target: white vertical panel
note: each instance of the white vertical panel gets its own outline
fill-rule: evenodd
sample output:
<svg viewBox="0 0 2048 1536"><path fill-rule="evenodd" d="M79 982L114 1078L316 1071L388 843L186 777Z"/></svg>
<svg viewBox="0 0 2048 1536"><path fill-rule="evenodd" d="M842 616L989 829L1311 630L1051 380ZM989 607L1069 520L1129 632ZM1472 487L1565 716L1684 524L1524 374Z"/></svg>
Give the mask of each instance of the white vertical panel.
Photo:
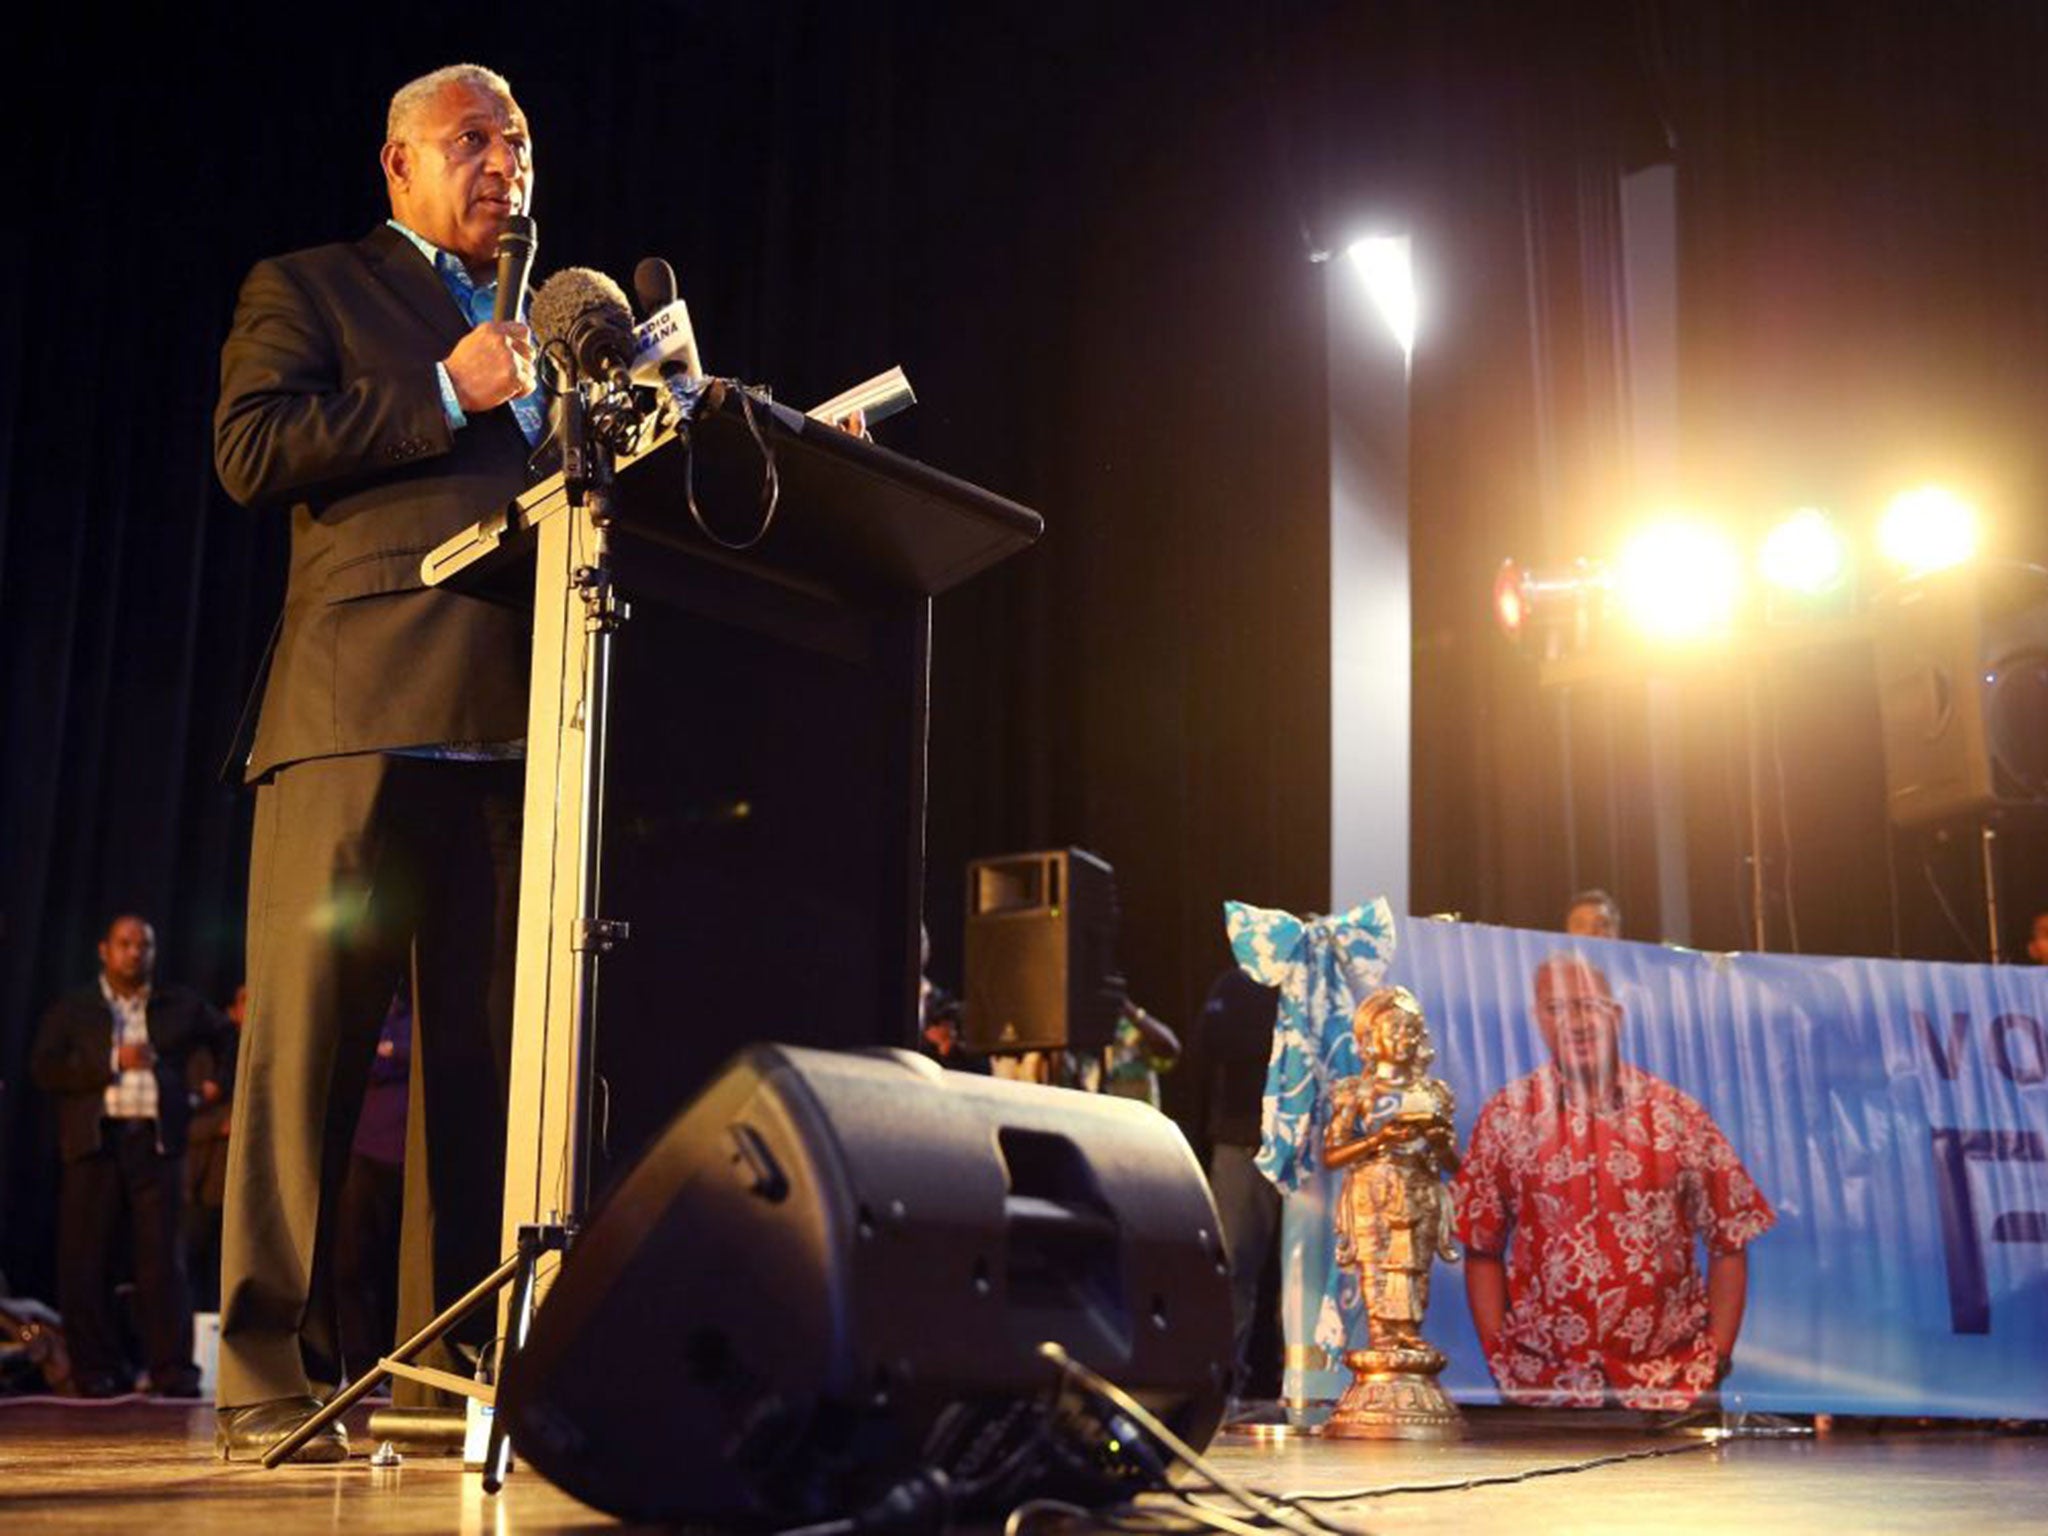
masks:
<svg viewBox="0 0 2048 1536"><path fill-rule="evenodd" d="M1409 911L1411 685L1411 610L1408 519L1409 359L1373 298L1357 262L1333 260L1325 271L1330 393L1331 911L1340 911L1383 894L1398 915Z"/></svg>

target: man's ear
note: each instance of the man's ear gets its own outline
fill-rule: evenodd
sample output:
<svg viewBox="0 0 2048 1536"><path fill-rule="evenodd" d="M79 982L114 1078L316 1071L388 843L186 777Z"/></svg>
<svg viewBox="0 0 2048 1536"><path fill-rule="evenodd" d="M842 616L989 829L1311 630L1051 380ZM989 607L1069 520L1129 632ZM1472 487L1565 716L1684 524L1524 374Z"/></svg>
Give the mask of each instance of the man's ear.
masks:
<svg viewBox="0 0 2048 1536"><path fill-rule="evenodd" d="M388 185L399 187L408 186L412 170L411 145L394 140L384 144L380 153L380 163L386 176Z"/></svg>

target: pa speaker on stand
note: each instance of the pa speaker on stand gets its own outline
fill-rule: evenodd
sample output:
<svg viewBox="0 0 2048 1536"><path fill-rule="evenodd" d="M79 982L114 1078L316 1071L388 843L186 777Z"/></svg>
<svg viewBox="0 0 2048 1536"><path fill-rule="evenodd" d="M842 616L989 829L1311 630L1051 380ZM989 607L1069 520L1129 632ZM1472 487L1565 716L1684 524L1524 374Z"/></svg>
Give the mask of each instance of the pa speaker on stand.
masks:
<svg viewBox="0 0 2048 1536"><path fill-rule="evenodd" d="M1119 912L1113 871L1105 861L1081 849L1070 848L973 860L967 870L968 911L964 947L964 1044L976 1052L1008 1054L1036 1051L1097 1051L1110 1043L1126 1001L1125 982L1114 961Z"/></svg>
<svg viewBox="0 0 2048 1536"><path fill-rule="evenodd" d="M744 1051L665 1131L578 1238L505 1376L500 1404L516 1452L575 1497L623 1518L785 1527L836 1518L939 1498L952 1515L990 1514L1034 1495L1105 1504L1156 1480L1157 1456L1107 1431L1039 1348L1050 1341L1127 1391L1193 1447L1205 1446L1222 1416L1233 1345L1227 1262L1208 1185L1173 1122L1131 1101L952 1073L905 1051L843 1054L761 1045Z"/></svg>
<svg viewBox="0 0 2048 1536"><path fill-rule="evenodd" d="M1975 840L1990 961L2001 960L1997 847L2001 827L2048 825L2048 572L2032 565L1985 561L1915 577L1878 596L1872 604L1873 646L1885 755L1887 815L1890 826L1909 836L1946 844L1967 836Z"/></svg>
<svg viewBox="0 0 2048 1536"><path fill-rule="evenodd" d="M2048 571L2029 565L1990 562L1936 572L1903 583L1873 601L1873 642L1884 736L1888 812L1893 825L1904 827L1963 822L2002 812L2035 812L2048 803Z"/></svg>

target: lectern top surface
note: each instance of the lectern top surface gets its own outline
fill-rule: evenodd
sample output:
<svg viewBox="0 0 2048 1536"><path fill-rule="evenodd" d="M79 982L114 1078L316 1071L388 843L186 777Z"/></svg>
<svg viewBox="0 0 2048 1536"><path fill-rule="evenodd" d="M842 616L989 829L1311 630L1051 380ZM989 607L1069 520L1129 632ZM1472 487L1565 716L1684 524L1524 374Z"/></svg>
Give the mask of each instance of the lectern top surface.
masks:
<svg viewBox="0 0 2048 1536"><path fill-rule="evenodd" d="M732 391L724 409L697 420L686 441L667 431L618 467L614 510L622 532L781 581L856 597L932 596L950 589L1039 538L1044 519L1028 508L758 396L749 397L762 442L757 444ZM422 566L427 584L486 591L530 550L532 529L568 507L566 490L558 474L430 552ZM774 463L779 490L774 521L766 535L744 550L730 550L759 527L764 444ZM691 499L717 538L708 537L690 512Z"/></svg>

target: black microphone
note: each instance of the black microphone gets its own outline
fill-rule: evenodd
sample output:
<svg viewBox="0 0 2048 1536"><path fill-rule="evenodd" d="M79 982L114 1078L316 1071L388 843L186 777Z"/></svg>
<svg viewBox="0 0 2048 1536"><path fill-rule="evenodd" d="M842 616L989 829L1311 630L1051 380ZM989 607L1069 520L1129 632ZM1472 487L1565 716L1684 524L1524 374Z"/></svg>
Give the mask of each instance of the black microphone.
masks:
<svg viewBox="0 0 2048 1536"><path fill-rule="evenodd" d="M585 268L568 268L555 272L535 290L530 320L539 347L546 352L558 342L566 346L582 376L621 386L635 352L631 314L624 292L606 274Z"/></svg>
<svg viewBox="0 0 2048 1536"><path fill-rule="evenodd" d="M636 265L634 283L644 319L635 331L636 353L629 368L634 382L660 388L668 405L686 421L696 414L697 394L704 382L688 306L680 299L674 271L666 260L649 256Z"/></svg>
<svg viewBox="0 0 2048 1536"><path fill-rule="evenodd" d="M664 258L650 257L640 261L635 268L634 277L635 294L639 302L640 313L647 318L678 299L679 293L676 277L672 267Z"/></svg>
<svg viewBox="0 0 2048 1536"><path fill-rule="evenodd" d="M521 319L530 273L537 249L537 232L535 222L529 215L515 214L509 217L497 241L497 280L493 319L498 322L515 321Z"/></svg>

